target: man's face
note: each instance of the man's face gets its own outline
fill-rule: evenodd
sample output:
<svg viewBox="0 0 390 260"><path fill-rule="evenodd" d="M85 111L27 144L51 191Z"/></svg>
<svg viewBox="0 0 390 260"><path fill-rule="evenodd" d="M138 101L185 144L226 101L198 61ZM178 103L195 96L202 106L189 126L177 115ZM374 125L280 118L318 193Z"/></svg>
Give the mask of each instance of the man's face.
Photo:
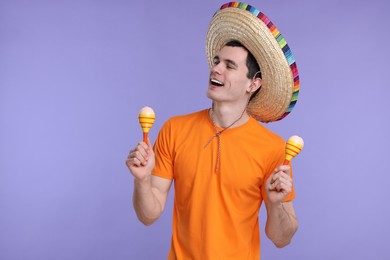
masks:
<svg viewBox="0 0 390 260"><path fill-rule="evenodd" d="M248 99L248 90L249 92L252 80L247 78L248 70L246 63L248 53L243 47L236 47L224 46L214 58L214 64L210 72L210 79L207 93L207 97L217 102L222 102L235 104L243 102L246 103Z"/></svg>

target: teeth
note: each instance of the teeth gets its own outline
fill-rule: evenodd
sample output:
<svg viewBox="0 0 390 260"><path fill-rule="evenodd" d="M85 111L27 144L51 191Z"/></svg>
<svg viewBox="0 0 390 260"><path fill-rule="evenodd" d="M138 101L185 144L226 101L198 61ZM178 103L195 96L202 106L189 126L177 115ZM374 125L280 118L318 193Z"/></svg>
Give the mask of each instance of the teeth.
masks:
<svg viewBox="0 0 390 260"><path fill-rule="evenodd" d="M222 86L225 85L221 82L214 79L209 80L212 82L210 83L214 83L213 84L218 86Z"/></svg>

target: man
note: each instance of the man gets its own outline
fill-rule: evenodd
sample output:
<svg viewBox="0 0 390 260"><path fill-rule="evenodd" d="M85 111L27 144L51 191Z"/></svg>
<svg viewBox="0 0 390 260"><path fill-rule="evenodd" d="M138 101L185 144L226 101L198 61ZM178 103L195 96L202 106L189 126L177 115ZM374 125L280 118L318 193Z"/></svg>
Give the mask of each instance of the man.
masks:
<svg viewBox="0 0 390 260"><path fill-rule="evenodd" d="M289 244L298 226L292 201L295 195L292 183L290 166L283 166L285 142L281 138L256 121L270 122L282 119L290 112L296 101L297 90L299 85L295 63L290 52L286 55L284 51L289 49L286 43L281 49L279 40L283 38L279 35L277 39L268 26L270 21L255 8L241 3L224 4L214 16L210 24L206 42L208 61L211 69L207 97L212 100L212 108L187 115L171 118L164 125L160 131L153 150L150 142L140 142L130 153L126 162L134 178L134 190L133 201L135 210L140 221L146 225L150 225L156 221L163 212L169 190L174 179L175 191L171 246L168 259L260 259L260 241L258 215L261 204L265 201L267 211L266 234L278 248ZM260 35L253 35L253 29L260 31Z"/></svg>

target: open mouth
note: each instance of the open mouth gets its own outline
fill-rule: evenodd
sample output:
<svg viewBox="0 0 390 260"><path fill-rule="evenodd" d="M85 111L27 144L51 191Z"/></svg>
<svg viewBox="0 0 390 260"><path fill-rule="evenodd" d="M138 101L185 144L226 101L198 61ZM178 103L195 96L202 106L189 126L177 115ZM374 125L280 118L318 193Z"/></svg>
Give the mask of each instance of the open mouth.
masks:
<svg viewBox="0 0 390 260"><path fill-rule="evenodd" d="M221 87L225 85L223 83L219 81L214 79L210 79L210 83L215 86L220 87Z"/></svg>

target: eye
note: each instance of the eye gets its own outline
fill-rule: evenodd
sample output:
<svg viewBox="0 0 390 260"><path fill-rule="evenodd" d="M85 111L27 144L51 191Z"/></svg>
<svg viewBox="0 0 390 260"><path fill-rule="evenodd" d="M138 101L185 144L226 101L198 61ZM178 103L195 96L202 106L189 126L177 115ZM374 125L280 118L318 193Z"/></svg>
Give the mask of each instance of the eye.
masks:
<svg viewBox="0 0 390 260"><path fill-rule="evenodd" d="M221 62L217 59L214 59L213 62L214 65L217 65Z"/></svg>
<svg viewBox="0 0 390 260"><path fill-rule="evenodd" d="M229 70L233 70L237 69L237 66L234 64L229 62L226 64L226 68Z"/></svg>

